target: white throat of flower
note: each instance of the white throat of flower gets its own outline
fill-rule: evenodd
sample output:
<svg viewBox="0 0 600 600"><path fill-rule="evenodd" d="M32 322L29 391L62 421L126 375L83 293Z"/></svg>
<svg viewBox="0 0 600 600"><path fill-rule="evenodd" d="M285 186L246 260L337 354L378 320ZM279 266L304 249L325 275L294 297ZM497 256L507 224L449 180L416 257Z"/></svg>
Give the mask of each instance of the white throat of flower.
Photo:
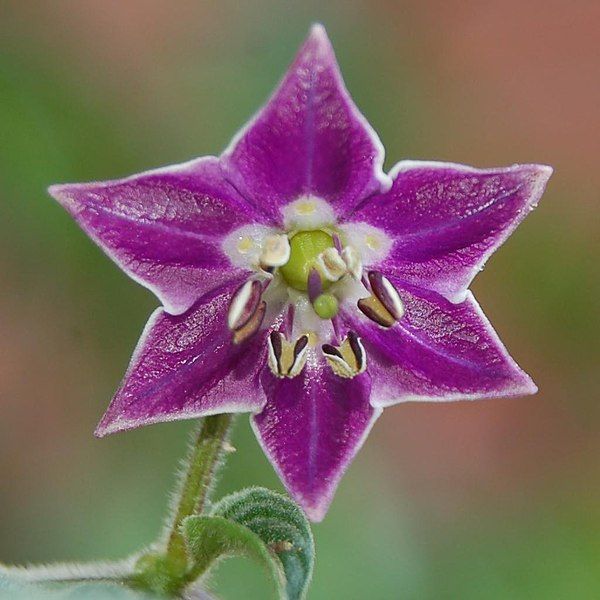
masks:
<svg viewBox="0 0 600 600"><path fill-rule="evenodd" d="M368 267L384 262L393 244L385 232L366 223L337 224L333 207L324 200L311 196L303 196L282 208L283 226L281 230L256 224L242 226L227 236L223 243L223 250L233 265L253 272L248 281L239 288L232 298L228 318L228 327L232 331L234 344L242 343L263 327L272 327L275 317L285 312L291 316L291 326L282 331L272 331L268 338L268 363L273 374L280 378L297 376L302 370L311 352L320 346L321 352L336 375L343 377L354 377L366 369L367 356L361 341L355 333L350 331L342 339L338 339L334 323L341 306L360 311L362 317L367 318L384 328L392 327L405 313L399 294L391 282L379 272Z"/></svg>

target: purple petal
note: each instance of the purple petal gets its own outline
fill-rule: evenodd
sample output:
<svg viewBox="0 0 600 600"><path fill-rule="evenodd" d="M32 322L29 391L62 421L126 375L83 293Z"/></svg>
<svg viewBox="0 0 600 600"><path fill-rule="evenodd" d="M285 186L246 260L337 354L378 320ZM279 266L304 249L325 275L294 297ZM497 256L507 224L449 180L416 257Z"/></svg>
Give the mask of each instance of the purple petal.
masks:
<svg viewBox="0 0 600 600"><path fill-rule="evenodd" d="M261 379L268 402L261 413L253 417L252 424L260 444L291 495L303 508L311 520L320 521L324 517L341 477L362 444L380 411L370 406L369 399L371 384L369 375L365 373L352 379L342 378L334 374L322 358L317 362L316 356L311 356L301 374L291 379L278 379L266 368Z"/></svg>
<svg viewBox="0 0 600 600"><path fill-rule="evenodd" d="M377 136L355 105L345 87L330 43L322 26L315 25L276 91L267 104L232 142L223 157L229 177L240 191L265 213L276 219L280 218L279 207L303 195L311 194L329 201L342 214L353 208L357 202L374 192L390 186L390 179L381 171L385 151Z"/></svg>
<svg viewBox="0 0 600 600"><path fill-rule="evenodd" d="M77 221L84 231L132 278L155 293L169 313L179 314L185 311L206 292L221 285L242 272L231 265L221 248L221 241L226 234L241 225L259 220L252 208L223 177L217 158L206 157L180 165L152 171L124 179L99 183L52 186L49 191Z"/></svg>
<svg viewBox="0 0 600 600"><path fill-rule="evenodd" d="M415 289L402 289L398 281L391 278L398 289L406 310L404 317L390 329L383 329L369 321L356 310L343 314L347 327L355 330L362 339L367 355L367 368L373 380L372 402L374 406L386 406L405 401L443 401L518 396L535 393L537 389L530 377L522 371L508 353L470 292L462 303L454 304L435 292Z"/></svg>
<svg viewBox="0 0 600 600"><path fill-rule="evenodd" d="M392 171L394 182L389 192L372 197L350 217L351 221L368 223L384 230L395 241L390 253L379 266L381 270L394 275L405 282L437 291L454 301L462 300L471 281L492 253L501 245L539 200L552 171L550 167L535 165L517 165L509 168L480 170L456 164L405 161L398 164Z"/></svg>
<svg viewBox="0 0 600 600"><path fill-rule="evenodd" d="M264 405L264 396L260 384L260 374L266 359L266 330L260 331L247 341L238 345L231 343L232 335L227 326L227 316L229 301L240 281L236 280L220 290L211 292L182 316L169 315L159 308L151 316L134 353L128 370L121 385L96 431L96 435L101 436L158 422L195 418L217 413L257 411Z"/></svg>

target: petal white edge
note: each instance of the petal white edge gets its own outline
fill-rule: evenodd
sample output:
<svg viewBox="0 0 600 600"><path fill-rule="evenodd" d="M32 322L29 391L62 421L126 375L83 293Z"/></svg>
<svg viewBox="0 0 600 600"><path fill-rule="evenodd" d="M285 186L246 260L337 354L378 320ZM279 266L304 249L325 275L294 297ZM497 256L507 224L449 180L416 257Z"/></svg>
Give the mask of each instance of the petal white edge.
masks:
<svg viewBox="0 0 600 600"><path fill-rule="evenodd" d="M71 191L83 192L90 190L118 185L154 175L183 173L189 171L205 162L218 161L218 157L212 156L204 156L182 163L156 168L122 178L97 182L93 182L69 184L56 184L49 187L47 191L67 212L69 207L77 205L67 194ZM81 227L85 232L108 257L129 277L135 282L153 293L158 299L167 313L176 316L184 313L192 306L193 302L181 303L170 302L162 291L152 284L144 280L127 267L113 251L106 247L100 238L87 228Z"/></svg>
<svg viewBox="0 0 600 600"><path fill-rule="evenodd" d="M325 516L332 501L340 481L351 463L363 445L369 434L373 426L383 411L383 407L378 407L371 405L374 410L371 418L365 430L354 447L352 451L341 464L334 477L328 480L324 493L319 502L313 506L304 506L300 498L287 483L286 478L273 456L263 442L255 418L261 411L256 411L250 418L251 427L261 448L274 469L283 485L293 499L299 504L310 520L312 522L321 522Z"/></svg>
<svg viewBox="0 0 600 600"><path fill-rule="evenodd" d="M500 351L501 356L514 371L516 375L520 375L522 381L518 382L514 381L504 389L481 393L465 394L459 393L449 394L442 396L407 396L392 400L381 401L371 395L371 406L383 408L406 402L445 402L500 398L514 398L537 393L538 388L529 375L524 371L520 367L508 352L497 333L484 313L471 291L467 289L465 300L469 302L482 323L496 348Z"/></svg>
<svg viewBox="0 0 600 600"><path fill-rule="evenodd" d="M482 174L496 174L511 173L529 170L536 179L530 191L529 197L523 205L522 209L533 209L538 203L553 172L552 166L532 163L516 164L507 167L491 168L480 168L458 163L439 161L402 160L395 164L389 171L390 178L394 182L399 174L422 169L450 169L465 173ZM462 303L467 297L468 287L475 277L483 268L490 256L505 242L527 215L528 211L524 210L520 216L512 221L510 225L504 229L494 245L487 250L472 269L469 276L469 282L462 291L451 294L438 291L445 297L454 304Z"/></svg>
<svg viewBox="0 0 600 600"><path fill-rule="evenodd" d="M334 71L339 88L346 101L352 115L363 127L376 149L376 156L374 160L373 169L374 176L380 183L382 193L387 192L392 186L393 181L390 175L386 174L383 169L385 157L385 148L379 136L363 114L359 110L351 96L345 84L331 43L324 27L321 23L314 23L302 45L311 39L315 40L321 53L331 60L334 67ZM263 112L271 103L279 92L292 64L296 59L297 55L289 66L266 101L238 131L233 137L221 155L221 157L226 159L230 157L239 142L260 118Z"/></svg>
<svg viewBox="0 0 600 600"><path fill-rule="evenodd" d="M172 415L159 415L145 419L135 419L117 418L105 426L101 425L110 407L110 404L94 432L95 436L101 438L107 435L152 424L199 418L224 413L236 413L255 412L257 408L256 404L231 403L222 405L208 410L194 411L180 411ZM154 326L162 315L172 316L162 306L153 311L143 329L129 362L127 369L113 398L117 395L133 371Z"/></svg>

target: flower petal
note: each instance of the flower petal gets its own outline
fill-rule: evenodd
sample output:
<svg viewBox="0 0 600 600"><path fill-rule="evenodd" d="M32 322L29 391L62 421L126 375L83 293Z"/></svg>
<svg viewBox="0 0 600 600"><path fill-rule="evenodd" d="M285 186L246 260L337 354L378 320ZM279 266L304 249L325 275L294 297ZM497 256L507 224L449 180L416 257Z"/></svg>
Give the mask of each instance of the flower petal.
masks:
<svg viewBox="0 0 600 600"><path fill-rule="evenodd" d="M348 379L336 376L321 357L318 361L313 354L300 374L293 378L278 379L266 368L261 378L267 401L263 411L252 418L252 424L260 444L292 497L301 505L311 520L320 521L324 517L341 477L364 441L380 411L370 406L369 401L371 382L367 373Z"/></svg>
<svg viewBox="0 0 600 600"><path fill-rule="evenodd" d="M150 318L134 353L128 370L121 385L96 431L98 436L160 422L200 417L216 413L257 411L264 405L264 395L260 385L259 376L266 359L266 330L261 331L242 344L234 345L227 324L227 315L230 298L239 284L239 279L219 290L211 292L182 316L169 315L162 309L157 309Z"/></svg>
<svg viewBox="0 0 600 600"><path fill-rule="evenodd" d="M327 200L342 214L353 208L355 204L373 192L389 187L392 183L382 170L384 151L380 140L354 104L344 85L333 50L323 27L315 25L278 88L266 105L234 139L223 156L228 176L240 191L265 213L276 219L280 217L279 208L303 195L312 195Z"/></svg>
<svg viewBox="0 0 600 600"><path fill-rule="evenodd" d="M205 293L241 273L242 269L233 267L221 249L221 242L225 235L241 225L259 220L253 209L223 177L216 158L206 157L188 163L148 172L124 179L99 183L52 186L49 191L76 220L85 232L132 278L155 293L169 313L181 314Z"/></svg>
<svg viewBox="0 0 600 600"><path fill-rule="evenodd" d="M416 289L402 289L398 280L391 279L398 289L405 307L404 317L391 328L385 330L365 318L357 310L344 313L345 324L360 336L366 350L368 369L373 381L372 402L374 406L386 406L405 401L443 401L516 396L536 393L537 389L530 377L522 371L508 353L470 292L462 303L454 304L435 292Z"/></svg>
<svg viewBox="0 0 600 600"><path fill-rule="evenodd" d="M395 181L389 192L371 197L348 219L357 222L364 222L381 229L394 239L393 247L378 267L408 283L437 291L454 301L464 300L467 287L492 253L501 245L539 200L552 171L550 167L538 165L517 165L507 168L481 170L461 165L446 163L403 161L390 172Z"/></svg>

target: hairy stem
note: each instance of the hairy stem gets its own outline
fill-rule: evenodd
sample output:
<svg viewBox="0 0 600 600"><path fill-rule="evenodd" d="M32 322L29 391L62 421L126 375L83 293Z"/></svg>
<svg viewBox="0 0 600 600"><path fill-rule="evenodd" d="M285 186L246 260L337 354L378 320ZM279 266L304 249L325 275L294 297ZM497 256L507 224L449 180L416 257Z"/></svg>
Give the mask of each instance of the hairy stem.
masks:
<svg viewBox="0 0 600 600"><path fill-rule="evenodd" d="M228 445L228 439L233 419L232 414L217 414L203 419L190 447L187 457L183 465L180 484L174 498L172 519L168 529L166 543L162 550L155 550L140 557L137 562L135 572L129 583L137 587L158 593L177 594L191 581L185 540L181 532L181 526L185 518L194 514L201 514L206 508L207 502Z"/></svg>
<svg viewBox="0 0 600 600"><path fill-rule="evenodd" d="M188 456L184 464L184 470L180 488L177 495L176 508L167 543L166 555L178 561L186 562L186 555L185 542L180 531L181 524L185 518L193 514L201 514L204 510L216 475L222 462L222 457L227 444L233 418L232 414L218 414L204 418L191 446Z"/></svg>

